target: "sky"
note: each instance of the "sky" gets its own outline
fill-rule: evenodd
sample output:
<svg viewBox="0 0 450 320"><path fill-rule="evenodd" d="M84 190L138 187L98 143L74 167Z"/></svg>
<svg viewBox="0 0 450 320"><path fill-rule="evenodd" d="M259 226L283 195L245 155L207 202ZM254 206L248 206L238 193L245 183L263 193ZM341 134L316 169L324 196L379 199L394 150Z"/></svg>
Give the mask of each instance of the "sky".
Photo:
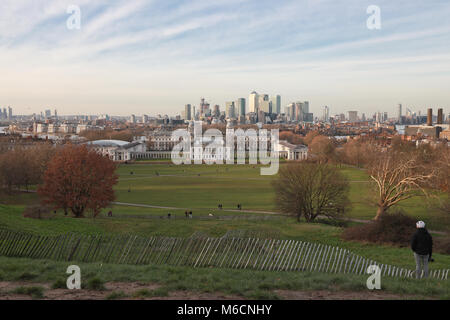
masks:
<svg viewBox="0 0 450 320"><path fill-rule="evenodd" d="M179 114L187 103L198 106L201 97L224 108L225 102L248 97L252 90L270 95L281 94L282 108L291 101L309 101L311 112L320 117L324 105L330 106L332 115L356 109L369 115L384 110L395 117L398 103L411 110L424 112L429 107L443 107L446 114L450 111L450 1L446 0L276 0L94 0L1 0L0 8L0 106L12 106L15 114L30 114L47 109L57 109L59 114L85 114L136 115ZM380 8L380 29L369 29L366 22L371 15L366 9L372 4ZM66 13L70 5L79 6L81 16L79 29L69 29L66 24L73 12Z"/></svg>

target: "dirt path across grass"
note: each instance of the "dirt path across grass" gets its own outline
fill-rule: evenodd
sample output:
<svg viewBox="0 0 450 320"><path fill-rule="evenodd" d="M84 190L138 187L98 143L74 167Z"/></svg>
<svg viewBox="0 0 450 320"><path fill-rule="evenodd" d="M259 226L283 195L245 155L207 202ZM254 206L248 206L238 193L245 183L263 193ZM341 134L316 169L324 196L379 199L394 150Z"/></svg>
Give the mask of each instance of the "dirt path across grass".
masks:
<svg viewBox="0 0 450 320"><path fill-rule="evenodd" d="M52 289L50 284L44 283L4 282L0 282L0 300L25 300L34 299L57 300L104 300L108 299L141 300L143 299L148 300L246 300L241 296L224 294L219 292L213 293L206 293L187 291L158 291L161 287L156 284L147 284L136 282L113 282L105 284L105 289L101 291L83 289L79 290L57 289ZM401 295L388 293L381 291L357 291L353 292L345 291L329 291L325 290L315 291L302 291L276 290L272 292L282 299L293 300L384 300L411 299L422 299L422 297ZM17 288L26 288L28 287L36 287L41 288L42 296L33 298L28 294L20 294L16 293Z"/></svg>
<svg viewBox="0 0 450 320"><path fill-rule="evenodd" d="M172 210L192 210L197 208L182 208L178 207L160 206L144 204L129 203L121 202L113 202L113 204L123 206L143 207L146 208L167 209ZM248 213L266 214L271 215L283 215L282 213L270 211L249 210L227 209L226 208L220 210L214 209L216 213L221 211L225 212ZM362 223L368 223L372 220L357 219L353 218L344 218L344 220L353 222ZM432 230L428 230L429 232L442 235L447 235L447 232L441 231ZM319 216L319 218L324 218L326 217Z"/></svg>

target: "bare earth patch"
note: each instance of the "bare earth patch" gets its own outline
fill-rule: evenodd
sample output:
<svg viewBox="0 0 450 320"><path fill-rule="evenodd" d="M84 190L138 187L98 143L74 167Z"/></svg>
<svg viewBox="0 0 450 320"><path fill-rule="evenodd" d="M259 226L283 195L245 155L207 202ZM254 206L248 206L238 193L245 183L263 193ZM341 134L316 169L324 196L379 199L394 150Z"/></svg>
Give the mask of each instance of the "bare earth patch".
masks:
<svg viewBox="0 0 450 320"><path fill-rule="evenodd" d="M186 291L171 291L167 296L157 297L134 297L133 294L140 290L145 290L152 291L159 288L161 285L153 284L147 284L136 282L111 282L105 284L106 290L102 291L91 290L83 289L79 290L57 289L52 289L51 284L45 283L13 282L0 282L0 300L28 300L32 298L28 295L24 295L11 292L18 287L40 287L44 288L44 299L51 300L105 300L110 294L114 293L123 292L126 296L119 299L172 300L239 300L243 297L227 295L219 293L202 293Z"/></svg>
<svg viewBox="0 0 450 320"><path fill-rule="evenodd" d="M57 289L52 289L51 284L45 283L13 282L0 282L0 300L30 300L31 296L11 292L18 287L42 287L44 290L44 299L49 300L105 300L110 294L122 292L125 296L117 299L150 300L243 300L244 298L240 296L223 294L219 292L211 293L203 293L188 291L170 291L167 296L143 297L136 297L134 294L138 291L147 290L151 292L161 287L160 285L135 282L111 282L105 284L106 290L100 291L83 289L79 290ZM320 290L316 291L304 291L276 290L274 291L281 299L294 300L376 300L419 299L419 297L392 294L378 291L349 292Z"/></svg>
<svg viewBox="0 0 450 320"><path fill-rule="evenodd" d="M301 291L279 290L274 291L281 299L294 300L392 300L417 299L420 297L394 294L373 290L375 291L361 291L357 292L333 291L320 290L316 291Z"/></svg>

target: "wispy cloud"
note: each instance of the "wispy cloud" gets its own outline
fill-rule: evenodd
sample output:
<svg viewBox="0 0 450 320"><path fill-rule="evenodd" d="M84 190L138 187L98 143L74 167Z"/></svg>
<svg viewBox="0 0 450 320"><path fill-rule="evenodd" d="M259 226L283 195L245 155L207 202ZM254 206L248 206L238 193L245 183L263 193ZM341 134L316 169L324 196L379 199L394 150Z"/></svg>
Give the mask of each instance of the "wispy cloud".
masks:
<svg viewBox="0 0 450 320"><path fill-rule="evenodd" d="M118 111L118 103L133 95L127 110L135 108L137 112L157 113L161 108L170 113L176 113L182 104L207 94L219 104L257 89L280 93L285 101L309 95L312 107L334 103L337 110L346 107L345 98L329 87L337 78L340 82L336 87L358 88L347 101L368 109L377 103L388 110L409 91L412 97L417 97L417 89L422 87L428 95L416 100L449 105L448 96L436 89L444 85L443 78L450 82L450 76L442 72L449 70L450 32L450 2L442 0L432 0L425 3L418 0L378 0L382 15L382 30L372 31L366 28L366 8L374 1L362 0L335 1L331 0L214 0L164 0L58 0L2 0L0 4L0 69L12 75L8 80L0 79L0 93L6 104L16 105L19 110L32 105L37 108L45 103L56 103L68 111L98 108L99 112ZM66 8L70 4L80 5L82 12L82 30L69 31L65 26L67 17ZM89 93L90 102L76 97L65 100L59 97L58 90L66 93L70 86ZM388 81L391 87L397 82L400 98L389 88L383 101L378 98ZM173 96L174 89L181 93ZM113 87L114 94L108 92Z"/></svg>

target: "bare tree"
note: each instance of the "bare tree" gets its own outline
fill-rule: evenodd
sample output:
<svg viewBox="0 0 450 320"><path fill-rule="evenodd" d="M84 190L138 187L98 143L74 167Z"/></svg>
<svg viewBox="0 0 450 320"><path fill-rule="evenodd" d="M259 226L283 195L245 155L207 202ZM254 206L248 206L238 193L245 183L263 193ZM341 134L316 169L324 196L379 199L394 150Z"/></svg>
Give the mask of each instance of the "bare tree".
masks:
<svg viewBox="0 0 450 320"><path fill-rule="evenodd" d="M428 195L427 187L434 177L436 172L430 166L423 162L418 152L400 152L393 149L375 154L368 166L368 171L371 178L375 183L377 191L377 212L374 219L376 220L390 208L400 202L419 195Z"/></svg>
<svg viewBox="0 0 450 320"><path fill-rule="evenodd" d="M335 141L325 136L319 135L314 137L312 141L309 145L310 151L315 157L316 160L321 163L330 163L335 161L337 157L336 154L336 148Z"/></svg>
<svg viewBox="0 0 450 320"><path fill-rule="evenodd" d="M438 208L445 213L450 214L450 148L445 146L436 150L437 158L434 163L437 169L436 179L433 183L433 187L440 191L444 193L444 195L438 198Z"/></svg>
<svg viewBox="0 0 450 320"><path fill-rule="evenodd" d="M298 221L302 216L309 222L321 215L331 218L335 218L343 215L350 204L348 196L349 188L349 184L346 178L341 174L337 168L325 164L301 162L287 164L280 169L279 178L272 183L276 194L276 202L279 209L283 212L297 217Z"/></svg>

